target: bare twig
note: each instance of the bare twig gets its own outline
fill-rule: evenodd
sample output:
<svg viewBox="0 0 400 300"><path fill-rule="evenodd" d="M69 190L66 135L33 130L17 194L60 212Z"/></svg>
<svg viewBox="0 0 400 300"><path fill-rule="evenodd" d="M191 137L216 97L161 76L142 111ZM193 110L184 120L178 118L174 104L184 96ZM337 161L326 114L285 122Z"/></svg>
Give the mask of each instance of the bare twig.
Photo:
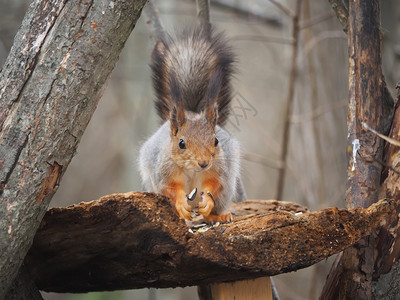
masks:
<svg viewBox="0 0 400 300"><path fill-rule="evenodd" d="M364 129L365 128L379 137L391 144L396 146L400 147L400 141L398 141L394 139L388 137L378 132L373 129L365 122L363 124Z"/></svg>
<svg viewBox="0 0 400 300"><path fill-rule="evenodd" d="M285 14L290 17L293 18L296 16L296 13L292 11L281 3L275 0L268 0L273 4Z"/></svg>
<svg viewBox="0 0 400 300"><path fill-rule="evenodd" d="M334 16L335 16L334 12L328 12L315 17L311 19L309 19L305 21L300 25L300 29L302 30L320 23L330 19Z"/></svg>
<svg viewBox="0 0 400 300"><path fill-rule="evenodd" d="M208 34L212 33L211 32L210 10L210 1L208 0L196 0L197 10L197 15L199 23L203 26Z"/></svg>
<svg viewBox="0 0 400 300"><path fill-rule="evenodd" d="M319 127L315 119L312 119L313 136L315 141L315 158L316 164L314 164L315 170L318 175L317 180L318 189L317 192L317 197L320 207L326 207L325 201L324 181L324 170L323 151L321 145L319 130ZM311 94L311 105L314 110L317 106L319 97L318 96L317 77L315 69L314 60L310 52L306 52L309 73ZM304 0L304 17L306 20L310 20L310 0ZM311 28L307 27L304 32L304 37L306 44L312 39Z"/></svg>
<svg viewBox="0 0 400 300"><path fill-rule="evenodd" d="M294 100L294 95L295 85L297 73L297 66L296 62L298 53L299 35L300 30L299 25L300 12L302 0L297 0L296 3L295 13L292 20L292 37L294 41L293 46L291 64L291 68L289 82L289 91L287 96L285 113L284 118L283 138L282 143L281 156L281 160L285 166L287 159L288 149L290 133L290 116L292 108L292 104ZM286 169L285 167L280 170L278 177L277 200L282 200L282 198L284 187Z"/></svg>
<svg viewBox="0 0 400 300"><path fill-rule="evenodd" d="M253 1L247 1L225 0L213 0L213 6L217 5L225 10L229 10L242 19L245 19L247 24L252 21L262 22L274 26L282 26L282 22L280 17L276 13L271 13L267 6L262 6L266 9L260 9L259 5L254 5ZM229 19L232 20L232 16L233 15L229 14Z"/></svg>
<svg viewBox="0 0 400 300"><path fill-rule="evenodd" d="M291 115L290 118L290 122L295 123L300 123L304 122L311 121L318 118L327 113L335 111L346 107L348 103L346 102L348 101L342 101L340 102L334 103L324 107L321 106L316 108L310 112L305 113L303 114L299 114Z"/></svg>
<svg viewBox="0 0 400 300"><path fill-rule="evenodd" d="M150 28L152 38L155 42L164 38L166 33L165 32L161 21L159 16L159 12L157 7L153 2L152 0L149 0L143 10L146 20L146 22Z"/></svg>
<svg viewBox="0 0 400 300"><path fill-rule="evenodd" d="M294 42L294 40L290 38L283 38L279 37L269 36L261 35L263 36L251 35L236 35L231 38L231 40L238 41L256 41L267 42L285 44L293 44Z"/></svg>
<svg viewBox="0 0 400 300"><path fill-rule="evenodd" d="M320 33L308 41L305 46L305 51L306 55L319 43L324 40L329 39L342 39L347 40L346 36L343 32L338 30L333 30L335 31L324 31Z"/></svg>
<svg viewBox="0 0 400 300"><path fill-rule="evenodd" d="M258 163L263 165L269 168L275 169L279 170L283 168L283 163L280 161L274 160L264 156L259 155L252 153L244 153L243 155L243 159L248 161Z"/></svg>

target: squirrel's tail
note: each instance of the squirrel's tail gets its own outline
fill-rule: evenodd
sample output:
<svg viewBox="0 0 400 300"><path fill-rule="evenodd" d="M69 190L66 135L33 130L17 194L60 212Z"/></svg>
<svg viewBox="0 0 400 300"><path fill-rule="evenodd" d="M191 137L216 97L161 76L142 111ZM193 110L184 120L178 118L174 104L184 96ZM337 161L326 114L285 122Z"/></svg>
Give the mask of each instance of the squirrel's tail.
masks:
<svg viewBox="0 0 400 300"><path fill-rule="evenodd" d="M156 95L156 100L155 104L159 115L163 121L168 120L174 107L181 106L188 111L199 113L211 105L216 105L218 112L218 125L224 125L229 117L231 97L231 79L233 71L234 55L223 33L216 34L212 30L202 30L203 26L191 29L186 29L174 39L167 35L157 42L153 51L151 64L153 83Z"/></svg>

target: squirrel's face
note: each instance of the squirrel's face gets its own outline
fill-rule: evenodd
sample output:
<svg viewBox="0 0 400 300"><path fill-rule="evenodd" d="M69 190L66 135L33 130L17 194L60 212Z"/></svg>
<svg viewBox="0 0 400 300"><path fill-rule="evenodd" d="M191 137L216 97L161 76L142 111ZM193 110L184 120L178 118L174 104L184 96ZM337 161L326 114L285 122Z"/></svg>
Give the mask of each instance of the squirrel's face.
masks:
<svg viewBox="0 0 400 300"><path fill-rule="evenodd" d="M219 142L216 136L216 111L213 109L198 114L182 111L177 113L171 117L171 146L172 160L180 167L198 172L208 170L212 165L214 160L218 158L220 151L220 147Z"/></svg>

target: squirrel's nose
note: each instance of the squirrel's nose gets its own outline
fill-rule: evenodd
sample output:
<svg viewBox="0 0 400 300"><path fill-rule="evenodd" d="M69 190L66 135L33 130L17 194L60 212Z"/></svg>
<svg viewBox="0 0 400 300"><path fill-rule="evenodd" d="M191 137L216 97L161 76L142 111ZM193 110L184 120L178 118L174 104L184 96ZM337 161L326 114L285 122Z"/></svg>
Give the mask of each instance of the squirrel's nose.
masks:
<svg viewBox="0 0 400 300"><path fill-rule="evenodd" d="M202 161L204 162L198 162L198 165L202 168L204 169L205 168L210 164L206 161Z"/></svg>

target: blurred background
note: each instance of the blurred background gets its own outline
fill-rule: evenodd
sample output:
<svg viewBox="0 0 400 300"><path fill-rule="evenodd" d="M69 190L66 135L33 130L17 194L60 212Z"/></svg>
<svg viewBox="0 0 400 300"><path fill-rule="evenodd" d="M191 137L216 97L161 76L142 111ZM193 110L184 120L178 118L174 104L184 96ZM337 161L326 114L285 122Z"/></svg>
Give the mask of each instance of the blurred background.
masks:
<svg viewBox="0 0 400 300"><path fill-rule="evenodd" d="M242 164L243 179L249 199L277 199L283 147L288 149L283 189L280 200L296 202L315 210L331 206L344 207L347 159L346 148L346 122L348 90L347 51L347 39L327 0L302 0L297 28L293 30L293 16L298 0L255 0L251 1L229 0L211 0L211 20L218 30L225 31L237 55L237 72L233 81L234 93L232 112L227 128L241 143L243 157ZM153 44L142 16L124 49L96 111L80 143L77 154L72 161L50 206L66 206L83 201L89 201L110 193L142 190L137 164L138 151L141 145L160 125L153 104L154 96L150 79L149 59ZM274 278L281 299L317 299L330 268L332 257L311 267L291 273L279 275ZM400 38L399 33L399 0L382 1L383 63L387 83L392 92L399 77ZM155 289L67 295L63 294L43 293L44 299L197 299L196 286L182 289ZM30 1L22 0L0 0L0 66L4 63L16 33ZM164 27L170 32L196 21L195 0L156 0ZM289 128L289 135L284 139L284 127ZM285 113L290 102L290 114ZM297 54L293 51L297 43Z"/></svg>

